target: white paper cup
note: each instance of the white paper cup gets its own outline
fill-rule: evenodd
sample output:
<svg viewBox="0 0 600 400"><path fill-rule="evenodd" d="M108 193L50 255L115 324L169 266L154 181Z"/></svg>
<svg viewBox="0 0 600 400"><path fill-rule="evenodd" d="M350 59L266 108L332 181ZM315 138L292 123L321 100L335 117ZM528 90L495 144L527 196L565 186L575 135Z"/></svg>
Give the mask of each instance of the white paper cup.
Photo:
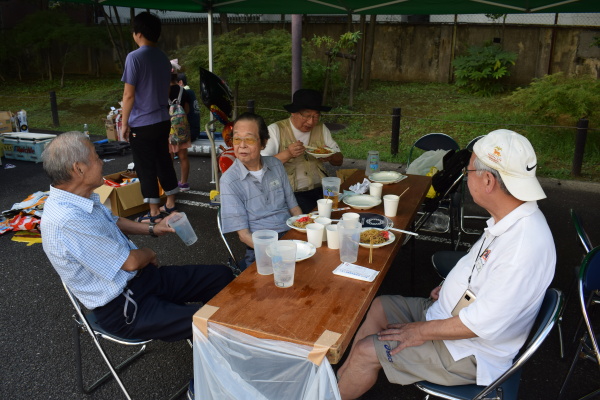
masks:
<svg viewBox="0 0 600 400"><path fill-rule="evenodd" d="M372 182L374 183L370 183L369 188L370 195L379 198L380 200L382 196L382 192L383 184L381 183Z"/></svg>
<svg viewBox="0 0 600 400"><path fill-rule="evenodd" d="M307 238L308 242L312 244L317 248L322 246L324 226L319 223L314 223L306 225Z"/></svg>
<svg viewBox="0 0 600 400"><path fill-rule="evenodd" d="M325 217L330 218L331 216L332 207L333 203L333 200L329 199L319 199L318 201L317 199L317 204L319 215Z"/></svg>
<svg viewBox="0 0 600 400"><path fill-rule="evenodd" d="M339 240L338 225L329 225L325 227L327 238L327 244L330 249L339 249Z"/></svg>
<svg viewBox="0 0 600 400"><path fill-rule="evenodd" d="M285 240L283 241L277 241L269 245L269 253L271 256L274 274L274 281L276 286L284 288L293 286L294 280L297 245L293 241Z"/></svg>
<svg viewBox="0 0 600 400"><path fill-rule="evenodd" d="M360 216L358 213L350 212L346 213L345 212L342 216L342 220L346 221L355 220L353 221L358 221Z"/></svg>
<svg viewBox="0 0 600 400"><path fill-rule="evenodd" d="M267 247L272 243L278 241L278 232L271 230L260 230L252 233L252 237L253 241L256 260L257 272L262 275L268 275L273 274L273 269L271 259L266 253Z"/></svg>
<svg viewBox="0 0 600 400"><path fill-rule="evenodd" d="M399 196L395 195L385 195L384 197L383 195L384 209L384 215L388 217L394 217L397 215L397 211L399 202Z"/></svg>
<svg viewBox="0 0 600 400"><path fill-rule="evenodd" d="M176 214L168 220L168 225L173 228L184 243L188 246L192 245L197 241L197 237L185 213L181 212Z"/></svg>
<svg viewBox="0 0 600 400"><path fill-rule="evenodd" d="M332 220L329 218L323 217L319 217L315 219L314 222L320 224L324 226L323 235L323 241L325 242L327 241L326 228L326 227L332 223Z"/></svg>

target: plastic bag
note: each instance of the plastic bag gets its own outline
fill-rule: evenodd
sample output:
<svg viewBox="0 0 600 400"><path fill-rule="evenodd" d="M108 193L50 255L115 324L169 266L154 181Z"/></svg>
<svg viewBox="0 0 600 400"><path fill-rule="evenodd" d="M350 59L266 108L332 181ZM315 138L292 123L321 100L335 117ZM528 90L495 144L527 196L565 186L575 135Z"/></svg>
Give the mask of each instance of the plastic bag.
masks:
<svg viewBox="0 0 600 400"><path fill-rule="evenodd" d="M443 169L443 159L446 154L450 150L432 150L424 153L416 159L410 163L406 171L407 174L422 175L427 175L430 171L431 167L436 167L438 171Z"/></svg>
<svg viewBox="0 0 600 400"><path fill-rule="evenodd" d="M312 348L287 342L261 339L209 322L208 327L208 338L193 324L194 375L195 397L205 400L276 400L287 399L310 400L337 400L341 399L333 369L325 357L319 367L307 359Z"/></svg>

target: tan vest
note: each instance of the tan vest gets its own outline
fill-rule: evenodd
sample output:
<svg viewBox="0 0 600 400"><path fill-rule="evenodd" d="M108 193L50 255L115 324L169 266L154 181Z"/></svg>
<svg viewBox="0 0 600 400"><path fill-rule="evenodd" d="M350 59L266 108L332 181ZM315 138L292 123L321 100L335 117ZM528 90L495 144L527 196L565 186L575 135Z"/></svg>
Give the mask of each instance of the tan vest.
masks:
<svg viewBox="0 0 600 400"><path fill-rule="evenodd" d="M298 191L298 189L306 190L310 190L321 186L321 179L327 175L321 161L306 153L302 155L291 159L284 164L285 169L293 191ZM280 145L279 152L285 151L289 145L297 141L292 129L290 119L280 121L276 122L280 132ZM325 146L323 139L323 125L320 123L311 130L308 145L314 147L321 147ZM303 164L304 169L309 181L308 187L298 188L297 181L297 168L299 164Z"/></svg>

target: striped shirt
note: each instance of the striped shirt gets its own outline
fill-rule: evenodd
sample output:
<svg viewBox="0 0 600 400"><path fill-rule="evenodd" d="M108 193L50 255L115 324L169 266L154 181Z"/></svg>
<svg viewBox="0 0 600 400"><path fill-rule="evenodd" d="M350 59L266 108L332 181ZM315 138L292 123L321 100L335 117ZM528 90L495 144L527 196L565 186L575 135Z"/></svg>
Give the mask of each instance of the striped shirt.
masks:
<svg viewBox="0 0 600 400"><path fill-rule="evenodd" d="M128 272L121 269L131 250L137 248L121 231L116 224L118 218L102 205L97 194L92 194L90 199L50 186L50 195L44 205L44 210L40 225L45 253L63 281L86 308L91 309L105 305L122 293L128 281L135 276L135 272Z"/></svg>
<svg viewBox="0 0 600 400"><path fill-rule="evenodd" d="M267 229L282 232L289 230L286 221L291 215L289 210L297 206L297 202L293 193L282 163L274 157L261 157L264 174L260 183L237 158L234 163L222 176L220 180L221 212L222 225L224 233L247 229L253 232L263 229Z"/></svg>

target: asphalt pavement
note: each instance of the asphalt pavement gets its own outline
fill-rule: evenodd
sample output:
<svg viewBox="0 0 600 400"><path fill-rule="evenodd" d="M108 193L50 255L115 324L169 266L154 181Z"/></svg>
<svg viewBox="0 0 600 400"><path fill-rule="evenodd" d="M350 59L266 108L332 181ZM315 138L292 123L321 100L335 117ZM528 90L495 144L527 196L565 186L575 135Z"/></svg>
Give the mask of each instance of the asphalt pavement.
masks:
<svg viewBox="0 0 600 400"><path fill-rule="evenodd" d="M14 241L15 234L10 232L0 236L0 269L2 276L0 287L0 357L2 364L0 383L0 399L118 399L123 397L116 384L109 382L90 395L80 393L76 385L73 347L72 308L58 277L45 255L41 245ZM188 215L199 237L197 244L187 247L174 234L157 239L145 236L133 238L137 245L153 247L163 265L173 264L224 263L227 258L226 249L218 235L216 225L216 208L209 204L209 191L215 187L210 178L210 157L191 156L190 191L177 196L177 207ZM580 263L583 253L570 220L569 209L578 210L593 243L600 241L600 214L596 211L600 194L600 184L543 179L542 184L549 198L539 202L552 230L557 248L558 260L553 286L566 292L573 281L573 268ZM122 374L123 380L135 399L166 399L193 376L192 351L185 342L173 343L152 342L149 346L149 352ZM555 399L572 358L574 349L571 340L579 315L578 305L574 298L568 302L563 324L567 347L567 356L564 360L559 357L558 335L555 330L524 369L519 399ZM440 279L433 270L430 260L432 252L451 249L447 234L423 234L400 251L379 293L427 296ZM33 192L48 190L49 182L40 164L3 158L0 170L0 210L7 210ZM580 361L570 384L566 399L576 399L600 386L600 372L590 361ZM381 373L378 384L361 399L420 399L424 396L412 386L404 387L390 384ZM83 336L84 378L89 379L105 371L103 362L87 336ZM104 174L125 170L132 156L126 155L105 155ZM108 352L117 360L126 353L121 346L107 345ZM464 235L459 248L466 249L478 238L474 235ZM364 161L346 160L342 168L364 168ZM234 235L228 235L236 253L243 254L243 247ZM482 209L471 205L468 214L485 214ZM383 163L382 170L400 169L400 165ZM483 221L472 221L468 227L482 229ZM8 163L16 167L7 169L3 167Z"/></svg>

